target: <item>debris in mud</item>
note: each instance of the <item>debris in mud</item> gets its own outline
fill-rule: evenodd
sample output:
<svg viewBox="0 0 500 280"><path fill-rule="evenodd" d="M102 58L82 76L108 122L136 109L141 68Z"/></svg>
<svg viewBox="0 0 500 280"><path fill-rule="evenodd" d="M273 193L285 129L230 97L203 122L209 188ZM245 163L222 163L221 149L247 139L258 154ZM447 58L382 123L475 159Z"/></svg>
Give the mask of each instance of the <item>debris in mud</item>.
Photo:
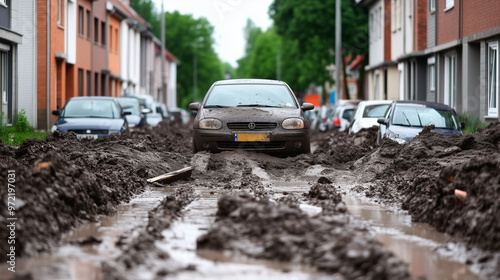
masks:
<svg viewBox="0 0 500 280"><path fill-rule="evenodd" d="M318 216L310 217L292 204L280 202L274 202L264 198L258 199L248 193L243 192L236 195L225 195L219 199L216 224L206 233L197 240L197 249L231 250L255 258L294 262L314 266L320 270L350 279L358 278L373 279L410 279L408 272L407 265L392 255L380 243L369 237L367 230L349 222L348 214L344 211L334 211L335 206L343 203L333 200L328 203L332 207L326 207ZM326 197L337 197L335 190L331 185L329 191L324 190L321 183L310 192L311 197L317 197L317 193L327 192ZM323 198L322 193L319 197Z"/></svg>
<svg viewBox="0 0 500 280"><path fill-rule="evenodd" d="M94 221L101 215L108 215L114 213L114 207L120 203L145 190L147 178L186 166L189 160L188 156L175 150L184 151L182 143L188 142L189 134L171 134L156 128L150 135L132 134L128 136L114 136L93 141L77 139L75 133L52 133L44 140L26 139L20 147L5 146L2 141L0 145L0 180L6 182L7 170L15 170L16 178L16 194L17 206L15 214L17 219L16 236L16 256L30 255L47 250L58 242L62 234L83 221ZM0 260L5 260L9 243L5 242L0 244ZM5 221L8 216L6 204L0 204L0 221ZM0 197L6 197L7 188L0 188ZM141 145L147 149L138 149L136 145ZM163 152L156 143L167 150Z"/></svg>

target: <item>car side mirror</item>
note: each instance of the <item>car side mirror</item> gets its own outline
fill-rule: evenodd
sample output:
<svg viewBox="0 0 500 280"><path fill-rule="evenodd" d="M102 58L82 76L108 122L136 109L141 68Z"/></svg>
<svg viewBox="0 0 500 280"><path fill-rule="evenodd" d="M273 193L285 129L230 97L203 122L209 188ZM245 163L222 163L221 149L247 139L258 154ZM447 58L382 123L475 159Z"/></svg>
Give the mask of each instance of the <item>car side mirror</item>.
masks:
<svg viewBox="0 0 500 280"><path fill-rule="evenodd" d="M301 107L302 110L305 111L312 110L314 109L314 105L310 103L303 103Z"/></svg>
<svg viewBox="0 0 500 280"><path fill-rule="evenodd" d="M382 125L386 125L387 123L385 118L379 118L378 117L377 122Z"/></svg>
<svg viewBox="0 0 500 280"><path fill-rule="evenodd" d="M465 123L463 122L461 122L460 125L461 130L465 129Z"/></svg>
<svg viewBox="0 0 500 280"><path fill-rule="evenodd" d="M188 107L190 111L198 111L200 108L200 104L199 102L195 102L190 104L189 105Z"/></svg>
<svg viewBox="0 0 500 280"><path fill-rule="evenodd" d="M146 114L148 114L152 112L151 109L147 108L143 108L141 111L141 113Z"/></svg>
<svg viewBox="0 0 500 280"><path fill-rule="evenodd" d="M61 115L60 114L60 111L58 110L54 110L53 112L52 110L52 115L57 116Z"/></svg>

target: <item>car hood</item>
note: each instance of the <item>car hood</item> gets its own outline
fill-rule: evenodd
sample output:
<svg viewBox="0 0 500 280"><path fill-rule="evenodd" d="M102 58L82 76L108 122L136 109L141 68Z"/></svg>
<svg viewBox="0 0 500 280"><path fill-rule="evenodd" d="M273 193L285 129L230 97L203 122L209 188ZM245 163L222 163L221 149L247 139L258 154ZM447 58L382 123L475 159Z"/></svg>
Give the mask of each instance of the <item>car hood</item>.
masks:
<svg viewBox="0 0 500 280"><path fill-rule="evenodd" d="M302 118L300 108L261 108L263 107L256 108L240 107L236 108L232 107L230 108L218 108L202 109L200 112L200 119L209 118L216 118L224 122L250 122L248 121L257 122L280 122L284 119L293 117Z"/></svg>
<svg viewBox="0 0 500 280"><path fill-rule="evenodd" d="M81 130L85 129L102 130L120 130L124 123L124 119L116 119L94 118L61 118L56 121L54 125L57 126L57 129L62 132L66 132L69 130Z"/></svg>
<svg viewBox="0 0 500 280"><path fill-rule="evenodd" d="M387 131L387 133L391 132L396 135L398 135L400 139L407 141L412 139L420 133L423 129L423 127L412 127L398 126L392 125ZM435 128L430 131L433 132L441 134L445 136L456 135L461 135L461 132L457 130L453 129L451 129Z"/></svg>

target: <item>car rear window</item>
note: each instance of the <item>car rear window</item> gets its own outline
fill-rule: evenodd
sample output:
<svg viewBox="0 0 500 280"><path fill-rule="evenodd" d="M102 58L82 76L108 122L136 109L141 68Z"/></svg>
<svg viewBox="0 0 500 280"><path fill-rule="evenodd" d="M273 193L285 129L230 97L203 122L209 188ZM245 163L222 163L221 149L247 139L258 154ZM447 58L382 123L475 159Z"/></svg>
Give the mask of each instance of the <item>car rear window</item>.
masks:
<svg viewBox="0 0 500 280"><path fill-rule="evenodd" d="M393 124L396 125L416 127L422 127L428 125L433 125L437 128L452 129L458 129L457 122L451 110L440 110L432 108L426 107L419 107L399 106L395 108L393 118Z"/></svg>
<svg viewBox="0 0 500 280"><path fill-rule="evenodd" d="M352 109L345 109L343 113L342 118L347 120L351 120L352 116L353 116L354 108L350 108Z"/></svg>
<svg viewBox="0 0 500 280"><path fill-rule="evenodd" d="M65 106L61 115L62 117L69 118L108 118L112 119L117 118L121 118L120 110L115 102L111 100L80 99L78 100L70 100Z"/></svg>
<svg viewBox="0 0 500 280"><path fill-rule="evenodd" d="M369 105L365 107L363 114L363 118L381 118L385 117L386 113L390 106L390 104L380 104L376 105Z"/></svg>
<svg viewBox="0 0 500 280"><path fill-rule="evenodd" d="M218 85L214 86L208 96L204 106L205 108L216 107L280 107L297 108L297 105L291 93L285 85L248 84L236 85Z"/></svg>

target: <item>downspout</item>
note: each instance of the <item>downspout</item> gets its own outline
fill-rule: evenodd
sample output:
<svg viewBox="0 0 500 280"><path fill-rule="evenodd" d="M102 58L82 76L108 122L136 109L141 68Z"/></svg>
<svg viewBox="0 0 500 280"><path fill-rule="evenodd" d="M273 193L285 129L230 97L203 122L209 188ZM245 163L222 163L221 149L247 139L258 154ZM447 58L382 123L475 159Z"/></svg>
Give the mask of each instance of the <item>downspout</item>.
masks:
<svg viewBox="0 0 500 280"><path fill-rule="evenodd" d="M95 32L95 28L97 27L94 26L95 22L93 12L93 6L94 0L91 0L91 20L90 18L91 24L91 32L93 36L91 36L91 41L90 39L91 45L91 73L90 78L92 81L92 77L95 77L94 70L94 65L93 60L94 62L94 58L93 54L95 41L94 40L96 36ZM91 87L90 91L92 94L92 83L90 83L90 87ZM94 92L94 96L97 96L97 92ZM96 82L97 81L94 81L94 86ZM89 89L87 89L87 92L89 92ZM89 84L88 81L87 84Z"/></svg>
<svg viewBox="0 0 500 280"><path fill-rule="evenodd" d="M434 52L435 72L434 70L435 82L435 88L434 92L435 98L434 102L438 102L438 89L439 85L438 80L438 66L441 66L437 63L439 62L438 58L438 54L435 52ZM435 42L434 46L437 46L438 44L438 1L436 1L435 14Z"/></svg>
<svg viewBox="0 0 500 280"><path fill-rule="evenodd" d="M46 96L47 107L46 114L46 126L48 132L50 129L50 57L50 21L50 0L47 0L47 70L46 81L47 85Z"/></svg>

